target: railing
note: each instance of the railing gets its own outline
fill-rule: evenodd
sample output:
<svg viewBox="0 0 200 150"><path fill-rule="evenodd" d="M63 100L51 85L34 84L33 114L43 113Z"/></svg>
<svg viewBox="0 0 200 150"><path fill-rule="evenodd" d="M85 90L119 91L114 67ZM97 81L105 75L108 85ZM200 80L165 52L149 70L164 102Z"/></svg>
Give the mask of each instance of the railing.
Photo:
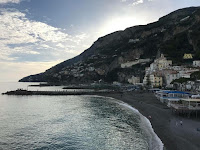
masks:
<svg viewBox="0 0 200 150"><path fill-rule="evenodd" d="M170 108L171 107L175 109L180 110L180 109L183 110L188 110L190 109L186 106L182 104L170 104Z"/></svg>
<svg viewBox="0 0 200 150"><path fill-rule="evenodd" d="M200 106L195 106L180 104L169 104L169 106L177 110L200 110Z"/></svg>

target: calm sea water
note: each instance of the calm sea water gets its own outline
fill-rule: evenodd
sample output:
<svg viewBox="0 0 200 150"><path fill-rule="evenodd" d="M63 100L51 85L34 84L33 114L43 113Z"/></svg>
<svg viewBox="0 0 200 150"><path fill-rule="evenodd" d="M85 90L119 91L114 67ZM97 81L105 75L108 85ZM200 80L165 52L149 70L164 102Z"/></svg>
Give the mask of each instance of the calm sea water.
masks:
<svg viewBox="0 0 200 150"><path fill-rule="evenodd" d="M142 116L139 112L128 105L115 99L95 96L10 96L0 95L0 149L6 150L19 149L35 149L39 150L46 149L77 150L152 150L158 150L162 149L162 144L160 140L153 131L148 120ZM0 83L0 93L5 92L8 90L14 90L18 88L26 88L31 83ZM49 88L41 88L44 90L55 90L61 87L51 87Z"/></svg>

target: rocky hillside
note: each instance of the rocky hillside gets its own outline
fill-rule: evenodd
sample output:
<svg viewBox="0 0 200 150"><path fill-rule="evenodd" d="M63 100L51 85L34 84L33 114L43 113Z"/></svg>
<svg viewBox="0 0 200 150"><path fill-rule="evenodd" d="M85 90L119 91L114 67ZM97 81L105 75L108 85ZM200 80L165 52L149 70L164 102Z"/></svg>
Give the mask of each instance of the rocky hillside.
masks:
<svg viewBox="0 0 200 150"><path fill-rule="evenodd" d="M180 9L161 18L156 22L145 25L130 27L123 31L118 31L100 38L89 48L79 55L69 60L67 60L47 70L43 73L26 77L19 81L24 82L44 81L51 82L74 83L90 83L101 80L108 82L118 81L121 82L127 82L132 76L143 77L145 67L149 65L156 57L158 53L164 53L166 57L173 60L173 63L177 64L181 64L185 63L182 56L186 53L192 53L194 57L193 59L200 59L200 7L189 7L191 8Z"/></svg>

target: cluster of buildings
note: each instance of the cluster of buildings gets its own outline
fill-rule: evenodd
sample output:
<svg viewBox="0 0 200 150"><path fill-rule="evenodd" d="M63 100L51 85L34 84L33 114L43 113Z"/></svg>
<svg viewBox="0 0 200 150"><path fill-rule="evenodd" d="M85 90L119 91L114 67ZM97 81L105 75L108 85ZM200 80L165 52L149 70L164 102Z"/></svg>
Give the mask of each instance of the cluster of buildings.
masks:
<svg viewBox="0 0 200 150"><path fill-rule="evenodd" d="M161 56L158 58L154 60L154 61L150 66L145 69L145 76L143 80L143 84L146 85L147 85L153 88L154 87L165 87L172 88L173 86L173 84L171 84L173 80L181 78L190 78L190 75L194 72L195 72L199 71L198 67L200 67L200 61L193 61L193 66L189 67L183 66L173 66L172 64L172 60L167 60L165 56L162 53ZM184 56L184 60L185 59L191 58L191 54L185 54Z"/></svg>
<svg viewBox="0 0 200 150"><path fill-rule="evenodd" d="M174 84L170 84L175 80L181 78L190 78L191 74L195 72L199 71L200 65L200 60L193 61L193 64L190 65L190 67L186 66L174 66L172 60L168 60L162 53L160 56L151 63L149 67L145 68L145 74L143 80L140 76L140 74L137 76L126 75L124 73L122 77L126 81L131 84L137 85L141 85L147 86L151 88L164 87L170 88L174 88ZM71 77L75 77L78 80L89 76L89 78L95 77L97 75L101 76L105 76L106 72L109 68L109 66L103 65L101 65L101 61L102 63L106 58L107 60L107 56L101 55L93 55L88 59L86 63L82 62L83 61L78 62L71 66L68 66L62 69L59 73L55 74L54 73L54 77L59 79L59 80L63 79L67 79L71 80ZM182 91L189 90L191 91L198 88L200 92L200 81L199 83L191 81L183 84L177 84L177 88L175 88ZM122 69L129 68L130 68L135 65L141 65L148 64L153 60L149 59L137 59L134 61L128 62L120 64ZM192 58L192 54L184 54L183 59L194 59ZM130 42L136 42L139 40L137 39L133 41ZM96 82L98 78L95 78Z"/></svg>

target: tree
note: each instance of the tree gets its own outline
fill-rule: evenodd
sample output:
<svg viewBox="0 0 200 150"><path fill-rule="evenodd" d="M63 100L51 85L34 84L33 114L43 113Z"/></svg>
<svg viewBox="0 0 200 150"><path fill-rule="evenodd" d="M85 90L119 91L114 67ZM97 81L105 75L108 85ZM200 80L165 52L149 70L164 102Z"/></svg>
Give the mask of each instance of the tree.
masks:
<svg viewBox="0 0 200 150"><path fill-rule="evenodd" d="M200 78L200 71L198 71L191 74L191 79L195 80L199 80Z"/></svg>
<svg viewBox="0 0 200 150"><path fill-rule="evenodd" d="M147 84L146 84L149 89L151 86L151 84L150 75L147 75Z"/></svg>

